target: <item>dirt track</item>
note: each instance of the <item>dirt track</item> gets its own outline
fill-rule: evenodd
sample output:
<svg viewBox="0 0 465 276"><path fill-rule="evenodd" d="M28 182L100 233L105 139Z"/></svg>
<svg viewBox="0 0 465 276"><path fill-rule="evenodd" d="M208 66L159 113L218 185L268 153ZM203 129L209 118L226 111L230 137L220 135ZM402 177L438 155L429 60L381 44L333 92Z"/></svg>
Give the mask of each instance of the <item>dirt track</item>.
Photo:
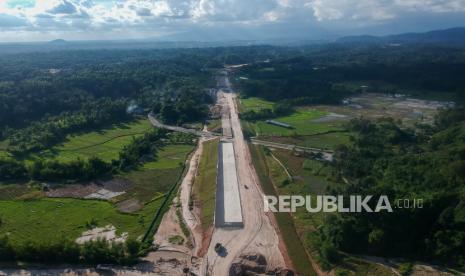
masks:
<svg viewBox="0 0 465 276"><path fill-rule="evenodd" d="M237 169L240 186L240 192L244 223L244 228L238 229L229 229L219 228L215 229L210 246L201 271L209 273L211 275L229 275L229 270L231 265L238 256L245 254L262 254L267 260L269 269L280 267L285 267L284 259L280 249L280 242L276 231L269 217L264 213L263 206L263 194L260 187L256 173L252 164L249 150L246 142L243 137L240 122L235 104L235 94L229 93L221 93L224 98L223 103L227 105L231 112L231 123L234 135L233 141L234 141ZM223 257L219 256L214 249L214 245L218 242L222 243L226 249L227 254Z"/></svg>
<svg viewBox="0 0 465 276"><path fill-rule="evenodd" d="M180 198L183 218L186 224L191 231L193 247L193 254L197 256L202 247L202 243L203 235L200 224L200 220L196 217L195 213L189 209L189 203L191 195L193 183L198 170L199 161L203 151L203 142L207 139L203 138L199 138L198 146L193 154L191 159L189 163L189 167L188 171L183 180L181 184L180 191Z"/></svg>

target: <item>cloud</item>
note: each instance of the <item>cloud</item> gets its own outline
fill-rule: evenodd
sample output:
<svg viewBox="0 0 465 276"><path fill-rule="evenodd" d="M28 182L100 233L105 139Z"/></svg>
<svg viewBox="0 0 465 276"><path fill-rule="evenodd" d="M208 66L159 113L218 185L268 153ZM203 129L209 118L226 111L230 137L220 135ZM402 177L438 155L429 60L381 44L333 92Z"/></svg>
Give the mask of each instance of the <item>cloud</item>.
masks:
<svg viewBox="0 0 465 276"><path fill-rule="evenodd" d="M382 21L404 16L409 13L430 12L428 13L465 12L465 0L360 0L356 1L350 0L311 0L306 3L307 6L312 8L314 16L318 21L335 20L363 20Z"/></svg>
<svg viewBox="0 0 465 276"><path fill-rule="evenodd" d="M159 33L187 32L194 30L199 33L202 28L206 31L233 28L242 32L249 30L254 35L265 30L269 32L270 24L280 30L293 28L297 30L306 30L310 33L318 33L318 29L324 30L337 29L344 30L361 28L359 26L374 26L387 25L403 19L422 16L443 15L444 18L451 14L465 13L465 0L8 0L0 1L0 41L5 33L23 28L23 32L42 33L55 36L63 34L68 37L78 33L113 34L125 34L144 37ZM465 21L455 20L459 25ZM226 35L223 30L219 35ZM289 29L288 33L295 33Z"/></svg>
<svg viewBox="0 0 465 276"><path fill-rule="evenodd" d="M73 3L66 0L62 0L59 4L55 6L51 9L47 11L47 13L54 14L74 14L78 12L77 8L76 7Z"/></svg>
<svg viewBox="0 0 465 276"><path fill-rule="evenodd" d="M27 20L14 16L6 14L1 14L0 12L0 28L14 28L27 26L28 24Z"/></svg>

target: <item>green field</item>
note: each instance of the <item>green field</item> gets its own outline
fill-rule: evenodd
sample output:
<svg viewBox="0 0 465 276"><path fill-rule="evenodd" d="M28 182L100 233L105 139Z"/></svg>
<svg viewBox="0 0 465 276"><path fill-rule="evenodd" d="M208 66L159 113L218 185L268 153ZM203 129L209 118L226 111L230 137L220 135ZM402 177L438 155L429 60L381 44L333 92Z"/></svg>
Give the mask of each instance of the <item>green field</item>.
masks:
<svg viewBox="0 0 465 276"><path fill-rule="evenodd" d="M258 139L279 143L292 144L305 147L312 147L324 149L334 149L341 144L347 144L351 135L343 128L344 120L317 121L319 119L331 113L322 107L300 107L291 115L273 118L273 120L289 124L292 128L288 128L272 125L263 120L254 122L248 121L242 121L243 130L254 136L258 136ZM272 109L275 103L260 98L252 97L250 98L240 99L240 108L241 112L252 111L259 111L263 109Z"/></svg>
<svg viewBox="0 0 465 276"><path fill-rule="evenodd" d="M145 163L143 167L145 169L168 169L180 167L184 164L187 154L191 152L194 146L190 145L181 145L183 144L177 145L169 144L158 150L157 155L157 160L155 161Z"/></svg>
<svg viewBox="0 0 465 276"><path fill-rule="evenodd" d="M333 150L339 145L344 144L348 144L350 141L351 133L343 131L336 131L334 132L303 136L278 136L280 137L272 136L264 136L259 138L260 140L264 140L278 143L291 144L304 147L310 147L322 149L326 149Z"/></svg>
<svg viewBox="0 0 465 276"><path fill-rule="evenodd" d="M126 194L121 196L119 199L125 199L133 197L137 198L141 202L147 202L155 198L168 191L174 182L176 182L182 172L182 165L187 157L194 147L191 145L167 145L158 151L158 155L157 160L145 163L141 168L118 175L117 178L121 178L129 180L134 185Z"/></svg>
<svg viewBox="0 0 465 276"><path fill-rule="evenodd" d="M86 224L91 221L96 221L99 227L111 224L116 227L118 233L128 232L130 236L137 237L145 233L157 210L161 205L165 197L164 196L172 186L179 179L182 169L179 163L184 163L188 155L192 150L194 146L190 145L170 145L165 146L159 150L157 159L146 163L138 169L116 175L114 179L125 179L131 181L131 188L123 195L113 199L109 202L93 200L67 199L59 199L45 198L43 192L35 188L29 187L25 184L18 184L0 185L0 236L7 233L13 242L30 240L40 242L58 240L64 237L66 238L75 239L87 230ZM142 209L132 214L127 214L119 212L114 204L130 198L136 198L142 205Z"/></svg>
<svg viewBox="0 0 465 276"><path fill-rule="evenodd" d="M199 164L199 173L195 179L193 189L194 194L193 196L195 203L200 205L202 228L205 230L212 226L215 207L216 175L217 177L218 148L219 140L216 139L205 142L204 141L202 157Z"/></svg>
<svg viewBox="0 0 465 276"><path fill-rule="evenodd" d="M8 144L8 140L3 140L1 141L0 142L0 158L5 158L10 157L9 153L6 151Z"/></svg>
<svg viewBox="0 0 465 276"><path fill-rule="evenodd" d="M264 121L260 121L254 124L255 132L260 136L284 136L311 135L341 129L341 124L337 122L327 123L329 122L315 122L313 121L328 114L327 112L311 108L300 108L295 112L288 116L274 118L273 120L291 125L292 129L282 127L269 124Z"/></svg>
<svg viewBox="0 0 465 276"><path fill-rule="evenodd" d="M0 200L10 200L15 199L29 195L35 194L40 191L36 189L29 187L25 184L20 185L14 184L1 184L0 187Z"/></svg>
<svg viewBox="0 0 465 276"><path fill-rule="evenodd" d="M142 119L131 123L117 124L112 126L112 127L82 134L69 135L64 143L47 150L29 156L28 160L33 160L39 158L52 158L61 161L71 161L78 158L85 159L94 156L98 157L106 161L110 161L118 158L118 154L124 145L126 145L130 143L134 136L141 135L152 127L147 119Z"/></svg>
<svg viewBox="0 0 465 276"><path fill-rule="evenodd" d="M137 214L123 214L118 212L111 203L94 200L62 199L44 199L37 200L7 201L0 201L0 217L2 221L0 228L0 234L7 234L13 242L23 242L29 240L39 242L59 240L63 238L69 238L74 239L79 237L85 231L89 229L85 225L92 220L96 221L98 226L114 225L118 229L116 233L128 232L129 235L135 237L142 235L148 226L155 211L161 203L161 199L146 206L143 211Z"/></svg>
<svg viewBox="0 0 465 276"><path fill-rule="evenodd" d="M240 99L240 102L241 112L250 111L259 111L263 109L272 109L274 103L263 99L254 97L252 97L248 98Z"/></svg>

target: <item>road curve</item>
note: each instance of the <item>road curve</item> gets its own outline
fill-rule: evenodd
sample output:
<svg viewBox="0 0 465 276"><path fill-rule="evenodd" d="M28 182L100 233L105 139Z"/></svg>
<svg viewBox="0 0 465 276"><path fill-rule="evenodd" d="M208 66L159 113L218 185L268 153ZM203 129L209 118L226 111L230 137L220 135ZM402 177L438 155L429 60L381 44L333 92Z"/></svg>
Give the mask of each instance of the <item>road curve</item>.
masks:
<svg viewBox="0 0 465 276"><path fill-rule="evenodd" d="M166 129L177 132L185 133L190 134L195 134L193 135L209 138L217 137L221 135L219 135L215 133L204 131L197 130L193 129L183 128L184 127L166 125L162 123L156 119L153 113L148 113L148 118L151 123L154 127Z"/></svg>

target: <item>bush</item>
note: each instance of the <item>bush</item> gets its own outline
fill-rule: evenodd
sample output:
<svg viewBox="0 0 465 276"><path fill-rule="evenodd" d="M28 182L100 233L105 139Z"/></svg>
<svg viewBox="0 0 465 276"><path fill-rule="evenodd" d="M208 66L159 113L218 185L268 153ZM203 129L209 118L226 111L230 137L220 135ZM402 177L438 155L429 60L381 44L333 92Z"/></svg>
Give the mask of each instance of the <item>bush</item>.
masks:
<svg viewBox="0 0 465 276"><path fill-rule="evenodd" d="M400 274L404 276L407 276L411 274L413 270L413 264L411 263L403 263L399 265L398 269Z"/></svg>
<svg viewBox="0 0 465 276"><path fill-rule="evenodd" d="M320 249L320 255L323 260L329 263L334 264L338 263L340 260L340 255L335 247L335 246L328 242L324 242L322 245L322 247Z"/></svg>
<svg viewBox="0 0 465 276"><path fill-rule="evenodd" d="M40 242L26 241L13 245L6 235L0 238L0 261L15 261L30 262L53 263L84 263L89 264L108 263L112 263L125 265L132 264L136 261L141 251L141 242L131 238L127 239L125 243L119 243L111 242L101 239L90 241L80 245L71 240L66 239L62 239L55 242Z"/></svg>

